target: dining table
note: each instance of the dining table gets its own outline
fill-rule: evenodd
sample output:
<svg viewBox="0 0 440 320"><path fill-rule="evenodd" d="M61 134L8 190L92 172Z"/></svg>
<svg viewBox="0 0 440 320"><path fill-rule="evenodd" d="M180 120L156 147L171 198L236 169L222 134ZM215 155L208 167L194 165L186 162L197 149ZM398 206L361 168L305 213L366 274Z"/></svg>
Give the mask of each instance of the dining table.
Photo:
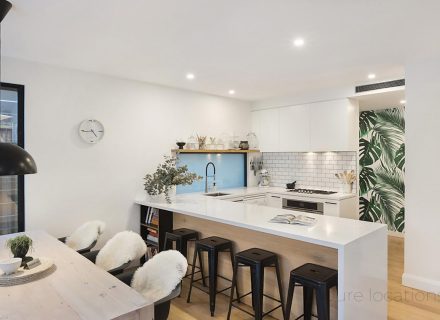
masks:
<svg viewBox="0 0 440 320"><path fill-rule="evenodd" d="M41 278L27 283L9 286L0 286L0 319L19 320L23 319L44 320L56 319L69 320L85 319L92 320L108 319L129 320L150 320L154 318L154 304L136 291L112 275L98 267L93 263L45 231L26 231L26 232L0 236L0 260L12 257L10 250L6 246L7 240L16 236L25 234L32 239L33 243L28 255L39 259L50 259L54 265L53 270Z"/></svg>

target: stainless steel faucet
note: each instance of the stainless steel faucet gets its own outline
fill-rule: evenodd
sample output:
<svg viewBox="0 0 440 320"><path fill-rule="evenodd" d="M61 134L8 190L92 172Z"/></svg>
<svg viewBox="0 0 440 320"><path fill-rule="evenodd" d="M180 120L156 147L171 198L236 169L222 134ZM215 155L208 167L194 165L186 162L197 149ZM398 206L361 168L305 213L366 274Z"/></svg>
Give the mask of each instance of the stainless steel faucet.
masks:
<svg viewBox="0 0 440 320"><path fill-rule="evenodd" d="M208 162L205 169L205 193L208 193L208 177L212 177L214 179L213 182L213 186L215 186L215 182L216 170L215 166L213 162ZM211 164L213 168L213 174L212 176L208 176L208 168Z"/></svg>

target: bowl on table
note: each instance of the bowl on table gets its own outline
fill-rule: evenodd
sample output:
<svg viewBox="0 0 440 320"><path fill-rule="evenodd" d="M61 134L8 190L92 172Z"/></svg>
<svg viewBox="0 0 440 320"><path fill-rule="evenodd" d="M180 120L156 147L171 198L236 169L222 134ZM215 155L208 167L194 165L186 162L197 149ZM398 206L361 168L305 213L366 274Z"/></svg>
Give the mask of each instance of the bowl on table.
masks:
<svg viewBox="0 0 440 320"><path fill-rule="evenodd" d="M12 258L8 259L0 260L0 270L2 270L4 274L4 275L8 275L12 274L17 271L21 264L22 260L22 258Z"/></svg>

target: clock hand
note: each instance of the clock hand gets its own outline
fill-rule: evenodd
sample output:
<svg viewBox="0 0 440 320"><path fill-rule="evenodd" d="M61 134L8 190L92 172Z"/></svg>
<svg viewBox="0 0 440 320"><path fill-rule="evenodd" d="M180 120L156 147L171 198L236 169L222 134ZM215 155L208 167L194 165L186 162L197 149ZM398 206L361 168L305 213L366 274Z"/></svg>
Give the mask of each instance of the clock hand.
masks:
<svg viewBox="0 0 440 320"><path fill-rule="evenodd" d="M91 132L91 130L80 130L83 132Z"/></svg>
<svg viewBox="0 0 440 320"><path fill-rule="evenodd" d="M93 129L91 129L90 132L92 132L95 136L96 138L97 136Z"/></svg>

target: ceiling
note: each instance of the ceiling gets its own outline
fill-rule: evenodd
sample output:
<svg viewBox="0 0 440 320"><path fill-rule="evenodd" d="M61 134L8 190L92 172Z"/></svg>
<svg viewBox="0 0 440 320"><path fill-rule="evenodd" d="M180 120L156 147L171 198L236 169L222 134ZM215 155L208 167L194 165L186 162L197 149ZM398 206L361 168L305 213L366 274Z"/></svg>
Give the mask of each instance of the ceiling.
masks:
<svg viewBox="0 0 440 320"><path fill-rule="evenodd" d="M128 0L124 1L106 0L11 0L14 7L2 23L2 49L4 55L39 62L218 95L227 96L230 89L236 90L235 98L252 101L288 95L295 95L331 87L348 86L370 83L366 74L376 73L375 82L404 77L404 66L407 59L417 56L439 56L440 44L438 40L440 0L417 1L413 0L372 0L364 1L342 0L239 0L160 0ZM297 37L304 37L305 46L297 49L291 42ZM184 77L189 71L195 74L195 80L188 80Z"/></svg>

